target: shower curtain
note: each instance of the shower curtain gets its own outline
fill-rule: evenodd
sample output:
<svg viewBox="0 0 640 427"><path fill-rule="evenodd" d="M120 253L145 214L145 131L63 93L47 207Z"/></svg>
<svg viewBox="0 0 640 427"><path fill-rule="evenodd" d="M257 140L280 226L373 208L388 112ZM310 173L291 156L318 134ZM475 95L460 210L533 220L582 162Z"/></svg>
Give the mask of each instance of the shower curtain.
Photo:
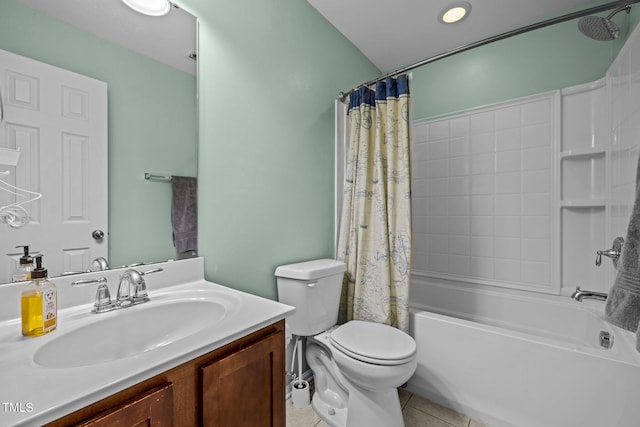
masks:
<svg viewBox="0 0 640 427"><path fill-rule="evenodd" d="M410 191L410 156L409 97L408 76L402 75L396 79L390 78L377 83L375 91L364 87L351 93L349 103L349 142L338 243L338 258L346 263L347 267L344 280L340 308L340 323L355 319L387 324L408 332L409 314L408 310L411 239Z"/></svg>

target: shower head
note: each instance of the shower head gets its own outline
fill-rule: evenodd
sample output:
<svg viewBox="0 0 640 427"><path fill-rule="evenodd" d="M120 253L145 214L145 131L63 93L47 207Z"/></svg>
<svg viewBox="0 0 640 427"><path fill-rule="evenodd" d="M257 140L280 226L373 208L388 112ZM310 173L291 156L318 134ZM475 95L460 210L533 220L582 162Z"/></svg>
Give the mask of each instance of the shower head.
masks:
<svg viewBox="0 0 640 427"><path fill-rule="evenodd" d="M596 16L587 16L579 19L578 26L579 30L586 36L596 40L605 41L615 40L618 36L620 31L618 25L610 19Z"/></svg>
<svg viewBox="0 0 640 427"><path fill-rule="evenodd" d="M620 32L618 25L610 19L621 10L626 10L629 14L631 6L629 4L616 9L605 18L597 16L588 16L581 18L578 22L578 28L586 36L596 40L604 41L608 41L616 39Z"/></svg>

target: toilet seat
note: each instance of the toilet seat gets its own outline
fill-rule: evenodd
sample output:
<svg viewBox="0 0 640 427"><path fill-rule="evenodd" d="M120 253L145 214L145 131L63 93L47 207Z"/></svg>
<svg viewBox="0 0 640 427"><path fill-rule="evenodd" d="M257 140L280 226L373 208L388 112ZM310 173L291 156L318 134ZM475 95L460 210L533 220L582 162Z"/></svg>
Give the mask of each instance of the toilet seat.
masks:
<svg viewBox="0 0 640 427"><path fill-rule="evenodd" d="M413 338L407 334L397 329L387 325L370 322L354 320L346 323L330 332L329 339L334 348L350 357L363 362L379 365L399 365L411 361L415 356L417 347Z"/></svg>

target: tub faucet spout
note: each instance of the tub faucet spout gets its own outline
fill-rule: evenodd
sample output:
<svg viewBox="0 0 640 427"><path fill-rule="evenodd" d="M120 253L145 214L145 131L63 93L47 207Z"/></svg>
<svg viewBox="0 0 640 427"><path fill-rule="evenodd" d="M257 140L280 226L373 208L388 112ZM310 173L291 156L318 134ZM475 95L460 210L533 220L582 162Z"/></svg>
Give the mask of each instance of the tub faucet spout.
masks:
<svg viewBox="0 0 640 427"><path fill-rule="evenodd" d="M582 302L583 299L593 299L601 301L606 301L608 295L605 293L596 292L592 291L581 290L580 287L576 287L576 291L570 296L577 301Z"/></svg>

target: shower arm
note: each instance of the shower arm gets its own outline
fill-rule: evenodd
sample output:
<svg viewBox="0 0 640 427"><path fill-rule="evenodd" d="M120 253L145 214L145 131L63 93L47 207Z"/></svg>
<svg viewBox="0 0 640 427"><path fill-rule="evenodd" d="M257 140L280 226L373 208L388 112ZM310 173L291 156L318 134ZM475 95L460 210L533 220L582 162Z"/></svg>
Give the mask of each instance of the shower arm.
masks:
<svg viewBox="0 0 640 427"><path fill-rule="evenodd" d="M630 8L630 5L640 2L640 0L628 0L621 5L621 1L615 1L604 4L579 11L570 13L512 30L474 42L460 46L404 67L359 85L345 92L340 92L339 98L343 103L350 94L359 88L365 86L370 86L389 77L393 77L407 72L419 67L477 47L480 47L498 41L556 24L610 10L616 8L610 16L626 8Z"/></svg>
<svg viewBox="0 0 640 427"><path fill-rule="evenodd" d="M629 13L630 13L631 8L630 3L619 7L613 10L605 19L609 20L618 13L622 11L622 10L626 10L627 15Z"/></svg>

